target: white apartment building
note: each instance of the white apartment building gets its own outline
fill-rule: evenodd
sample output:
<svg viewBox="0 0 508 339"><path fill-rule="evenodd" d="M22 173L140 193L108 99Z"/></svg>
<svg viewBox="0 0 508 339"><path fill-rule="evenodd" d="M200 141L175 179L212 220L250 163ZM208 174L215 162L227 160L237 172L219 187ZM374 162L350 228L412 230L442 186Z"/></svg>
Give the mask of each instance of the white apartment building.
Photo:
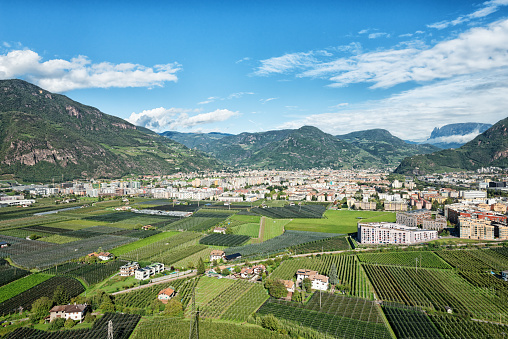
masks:
<svg viewBox="0 0 508 339"><path fill-rule="evenodd" d="M432 240L437 238L437 230L426 230L394 223L384 222L379 223L358 223L358 241L363 244L411 244L419 242Z"/></svg>
<svg viewBox="0 0 508 339"><path fill-rule="evenodd" d="M151 276L164 271L164 264L160 263L155 263L150 265L143 268L140 268L135 271L135 279L140 280L145 280L149 278Z"/></svg>

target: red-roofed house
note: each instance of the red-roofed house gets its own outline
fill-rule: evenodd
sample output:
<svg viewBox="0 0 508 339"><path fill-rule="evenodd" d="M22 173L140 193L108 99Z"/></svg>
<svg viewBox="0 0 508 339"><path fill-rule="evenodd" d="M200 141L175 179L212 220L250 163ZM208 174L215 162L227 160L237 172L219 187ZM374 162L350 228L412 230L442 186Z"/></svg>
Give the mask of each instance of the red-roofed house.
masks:
<svg viewBox="0 0 508 339"><path fill-rule="evenodd" d="M168 288L161 290L158 294L158 299L162 301L163 303L167 303L176 293L175 292L172 288Z"/></svg>

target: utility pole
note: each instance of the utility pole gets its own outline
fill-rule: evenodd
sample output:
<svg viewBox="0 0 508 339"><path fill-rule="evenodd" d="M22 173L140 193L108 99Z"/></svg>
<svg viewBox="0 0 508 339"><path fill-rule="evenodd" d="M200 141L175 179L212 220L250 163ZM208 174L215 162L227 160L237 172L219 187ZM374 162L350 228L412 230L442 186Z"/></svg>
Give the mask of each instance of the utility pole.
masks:
<svg viewBox="0 0 508 339"><path fill-rule="evenodd" d="M190 326L189 339L193 339L194 338L199 339L199 309L198 307L196 311L195 298L195 286L193 287L192 308L192 313L194 314L193 318L190 323Z"/></svg>

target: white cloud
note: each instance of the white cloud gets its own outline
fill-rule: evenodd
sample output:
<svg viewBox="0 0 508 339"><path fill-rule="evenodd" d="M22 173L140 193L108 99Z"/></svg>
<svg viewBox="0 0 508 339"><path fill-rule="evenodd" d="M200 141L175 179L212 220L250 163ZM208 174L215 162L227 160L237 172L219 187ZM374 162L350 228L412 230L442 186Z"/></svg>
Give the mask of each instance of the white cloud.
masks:
<svg viewBox="0 0 508 339"><path fill-rule="evenodd" d="M364 34L368 33L369 29L364 29L360 31L359 30L358 34Z"/></svg>
<svg viewBox="0 0 508 339"><path fill-rule="evenodd" d="M178 81L175 73L181 69L179 65L175 63L146 67L142 65L129 63L114 64L107 62L93 63L85 56L79 56L70 60L56 59L45 61L36 52L27 49L23 50L14 50L0 56L0 79L23 78L53 92L63 92L76 89L87 88L130 87L146 87L161 86L168 81Z"/></svg>
<svg viewBox="0 0 508 339"><path fill-rule="evenodd" d="M245 57L241 59L236 61L235 63L241 63L245 61L249 61L250 59L250 57Z"/></svg>
<svg viewBox="0 0 508 339"><path fill-rule="evenodd" d="M401 48L395 48L358 54L347 58L339 58L331 60L328 56L319 58L317 54L312 52L290 54L261 61L262 64L255 73L259 75L268 75L272 73L282 73L297 72L297 77L318 77L329 79L332 87L340 87L355 83L372 83L371 88L386 88L411 81L424 82L483 71L508 66L508 19L490 24L486 27L479 27L473 28L453 39L440 42L430 47L418 40L413 44L403 44Z"/></svg>
<svg viewBox="0 0 508 339"><path fill-rule="evenodd" d="M373 33L369 34L368 38L371 39L375 39L383 37L389 38L390 36L390 34L383 32L379 32L377 33Z"/></svg>
<svg viewBox="0 0 508 339"><path fill-rule="evenodd" d="M441 30L450 26L455 26L460 24L469 22L473 20L485 17L497 11L502 6L508 5L508 0L491 0L483 3L481 8L472 13L459 17L453 20L446 20L431 24L427 25L427 27Z"/></svg>
<svg viewBox="0 0 508 339"><path fill-rule="evenodd" d="M431 139L427 140L433 143L466 143L471 140L473 139L480 134L480 130L476 130L468 134L462 135L456 135L444 136Z"/></svg>
<svg viewBox="0 0 508 339"><path fill-rule="evenodd" d="M494 123L501 119L506 118L506 97L508 97L508 68L500 70L485 71L470 75L465 75L442 81L403 92L381 100L367 102L359 105L351 105L334 112L312 115L305 118L287 122L278 128L296 128L306 125L312 125L334 135L375 128L383 128L387 129L397 136L407 140L415 140L422 141L427 139L434 127L452 123L469 122Z"/></svg>
<svg viewBox="0 0 508 339"><path fill-rule="evenodd" d="M226 109L218 109L212 112L196 114L189 117L189 113L196 113L199 111L179 108L173 108L167 109L163 107L153 109L143 111L140 113L132 113L130 117L127 120L133 124L138 126L142 126L158 132L169 130L187 129L195 126L224 121L232 117L240 115L238 112L234 112Z"/></svg>
<svg viewBox="0 0 508 339"><path fill-rule="evenodd" d="M272 101L277 99L279 98L269 98L265 99L261 99L259 100L263 103L261 104L266 104L267 102Z"/></svg>
<svg viewBox="0 0 508 339"><path fill-rule="evenodd" d="M398 36L400 37L411 37L414 35L411 33L405 33L407 34L402 34Z"/></svg>
<svg viewBox="0 0 508 339"><path fill-rule="evenodd" d="M198 103L198 105L201 105L211 103L218 99L220 99L219 97L215 97L211 96L213 97L209 97L205 100Z"/></svg>
<svg viewBox="0 0 508 339"><path fill-rule="evenodd" d="M218 97L210 97L205 100L198 103L198 105L201 105L211 103L217 101L236 99L238 99L246 95L253 95L256 93L250 92L235 92L237 93L233 93L224 98Z"/></svg>

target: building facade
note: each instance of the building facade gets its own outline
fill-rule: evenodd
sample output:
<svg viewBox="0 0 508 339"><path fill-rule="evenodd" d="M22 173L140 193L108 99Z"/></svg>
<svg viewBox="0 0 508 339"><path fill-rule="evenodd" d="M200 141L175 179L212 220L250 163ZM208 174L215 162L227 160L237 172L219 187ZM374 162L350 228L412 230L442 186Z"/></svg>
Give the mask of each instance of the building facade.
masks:
<svg viewBox="0 0 508 339"><path fill-rule="evenodd" d="M363 244L410 244L437 239L437 230L426 230L403 225L396 223L381 222L379 223L358 223L358 241Z"/></svg>

